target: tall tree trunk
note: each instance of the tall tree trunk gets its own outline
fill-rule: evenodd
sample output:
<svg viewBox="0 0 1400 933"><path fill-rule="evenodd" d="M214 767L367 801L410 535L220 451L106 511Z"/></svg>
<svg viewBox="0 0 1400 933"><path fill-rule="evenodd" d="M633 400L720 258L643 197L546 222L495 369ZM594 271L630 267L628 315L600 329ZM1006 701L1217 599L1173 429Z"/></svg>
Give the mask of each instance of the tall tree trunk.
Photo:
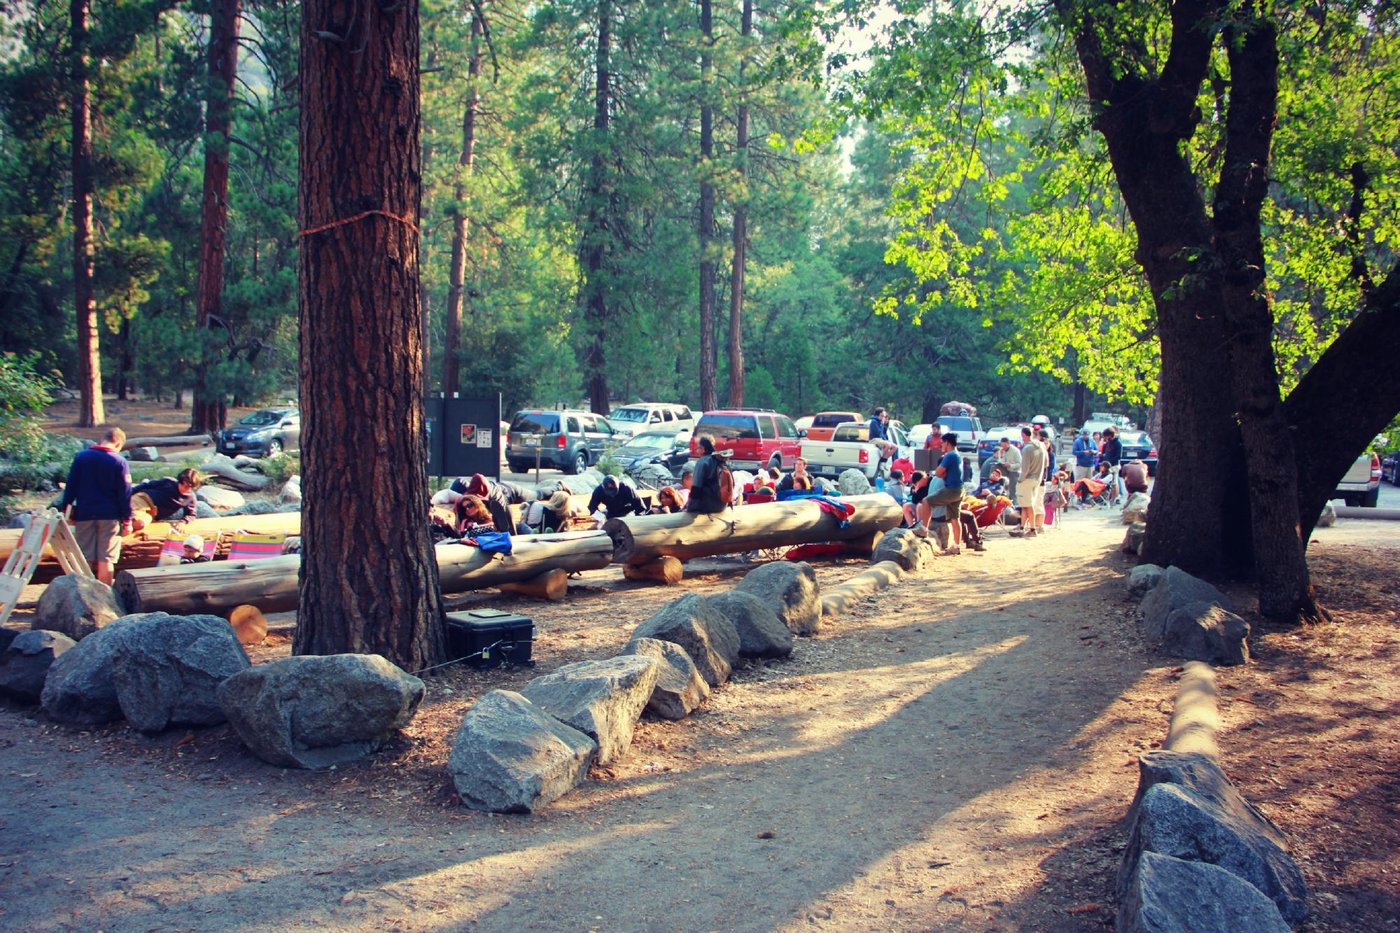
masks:
<svg viewBox="0 0 1400 933"><path fill-rule="evenodd" d="M469 87L463 122L463 141L458 163L459 171L453 187L455 208L451 252L446 330L443 351L443 394L450 398L459 391L459 353L465 291L466 254L469 223L463 202L466 192L465 180L471 177L474 167L476 123L480 106L479 82L483 57L481 47L483 24L477 8L473 6L471 24L471 45L468 69Z"/></svg>
<svg viewBox="0 0 1400 933"><path fill-rule="evenodd" d="M1210 57L1214 4L1175 6L1174 38L1169 80L1149 81L1118 67L1102 46L1104 33L1093 19L1075 22L1076 43L1090 98L1099 108L1095 125L1106 141L1119 186L1138 233L1137 257L1154 297L1161 350L1161 397L1169 401L1163 413L1153 517L1148 526L1145 559L1201 573L1238 573L1252 569L1248 496L1238 494L1244 479L1241 442L1229 391L1222 391L1221 374L1228 371L1227 335L1221 307L1219 274L1205 275L1194 259L1211 252L1212 233L1191 164L1185 158L1183 141L1191 138L1196 124L1195 93ZM1084 11L1069 0L1057 4L1073 17Z"/></svg>
<svg viewBox="0 0 1400 933"><path fill-rule="evenodd" d="M611 195L607 175L606 155L609 143L611 104L611 34L613 10L612 0L599 0L597 8L598 34L595 58L595 108L593 145L586 201L586 219L581 244L585 280L583 298L587 345L585 353L585 366L591 410L605 414L609 411L605 343L609 320L607 264L611 243Z"/></svg>
<svg viewBox="0 0 1400 933"><path fill-rule="evenodd" d="M745 72L753 19L752 0L743 0L741 15L742 58L739 67L739 87L740 103L737 109L736 124L736 153L738 188L733 217L729 352L730 364L730 404L737 408L744 405L745 373L742 338L742 315L745 293L748 196L749 114L745 83Z"/></svg>
<svg viewBox="0 0 1400 933"><path fill-rule="evenodd" d="M419 311L420 97L418 2L354 5L353 12L336 0L306 0L302 7L300 93L300 385L304 424L301 442L305 498L299 612L293 650L298 654L377 653L412 672L445 660L445 637L439 578L423 509L429 495L422 370L423 322Z"/></svg>
<svg viewBox="0 0 1400 933"><path fill-rule="evenodd" d="M92 213L93 193L88 28L89 0L70 0L71 85L71 133L74 242L73 246L74 294L78 348L77 358L80 401L78 426L92 427L105 422L100 359L98 316L93 288L93 244Z"/></svg>
<svg viewBox="0 0 1400 933"><path fill-rule="evenodd" d="M700 146L699 174L700 180L698 233L699 252L700 384L702 409L718 408L717 392L714 233L715 194L712 174L713 126L713 58L712 54L713 38L711 0L700 0L699 13L702 45L700 59L701 75Z"/></svg>
<svg viewBox="0 0 1400 933"><path fill-rule="evenodd" d="M190 433L212 433L224 428L226 409L224 392L210 393L205 378L220 349L213 342L221 311L228 205L229 146L239 30L240 0L216 0L211 7L206 94L203 188L201 210L201 232L196 309L196 331L200 339L201 365L196 367L191 416Z"/></svg>
<svg viewBox="0 0 1400 933"><path fill-rule="evenodd" d="M1318 619L1299 526L1295 441L1284 414L1272 342L1273 309L1265 280L1265 261L1260 222L1261 205L1267 194L1272 135L1277 118L1278 53L1274 26L1245 5L1246 25L1228 27L1223 37L1234 85L1226 125L1226 149L1213 211L1216 253L1223 280L1222 303L1227 330L1229 367L1247 465L1255 579L1261 615L1277 620Z"/></svg>

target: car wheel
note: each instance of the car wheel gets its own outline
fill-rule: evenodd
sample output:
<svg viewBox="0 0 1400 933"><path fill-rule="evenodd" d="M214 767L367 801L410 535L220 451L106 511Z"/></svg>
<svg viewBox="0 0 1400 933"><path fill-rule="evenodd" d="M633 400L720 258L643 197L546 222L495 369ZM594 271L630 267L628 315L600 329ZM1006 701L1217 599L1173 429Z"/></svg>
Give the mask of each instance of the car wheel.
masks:
<svg viewBox="0 0 1400 933"><path fill-rule="evenodd" d="M1379 494L1379 484L1376 488L1371 490L1360 497L1359 502L1362 507L1374 508L1378 506Z"/></svg>
<svg viewBox="0 0 1400 933"><path fill-rule="evenodd" d="M507 465L510 472L515 473L525 473L529 471L530 466L520 461L512 460L508 460Z"/></svg>
<svg viewBox="0 0 1400 933"><path fill-rule="evenodd" d="M283 444L278 440L274 439L269 441L266 448L266 455L270 457L281 453L283 449Z"/></svg>
<svg viewBox="0 0 1400 933"><path fill-rule="evenodd" d="M581 451L572 462L565 472L572 474L578 474L585 471L588 467L588 458L586 452Z"/></svg>
<svg viewBox="0 0 1400 933"><path fill-rule="evenodd" d="M1344 506L1349 507L1357 507L1357 500L1355 496L1348 494L1342 497Z"/></svg>

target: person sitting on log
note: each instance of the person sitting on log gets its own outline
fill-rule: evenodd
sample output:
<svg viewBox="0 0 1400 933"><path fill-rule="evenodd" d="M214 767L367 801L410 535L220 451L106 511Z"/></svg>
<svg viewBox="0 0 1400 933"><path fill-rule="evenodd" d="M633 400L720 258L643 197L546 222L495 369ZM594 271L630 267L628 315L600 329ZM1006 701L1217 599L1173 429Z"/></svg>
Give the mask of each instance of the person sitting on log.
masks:
<svg viewBox="0 0 1400 933"><path fill-rule="evenodd" d="M716 452L713 438L707 434L701 434L695 440L702 453L695 466L693 486L685 508L689 513L710 514L721 512L729 506L732 498L733 476L728 475L729 489L724 491L724 476L729 474L724 455Z"/></svg>
<svg viewBox="0 0 1400 933"><path fill-rule="evenodd" d="M155 521L165 521L178 524L195 517L197 505L195 491L204 483L197 470L189 468L182 471L175 477L166 477L149 480L134 487L131 497L132 519L132 531L138 531Z"/></svg>
<svg viewBox="0 0 1400 933"><path fill-rule="evenodd" d="M471 494L464 494L453 507L456 518L456 530L459 535L470 535L474 533L497 530L490 511L481 497Z"/></svg>
<svg viewBox="0 0 1400 933"><path fill-rule="evenodd" d="M539 498L530 504L525 514L524 523L533 533L547 533L567 531L573 518L583 512L572 505L571 492L565 484L560 483L557 489L551 492L541 491Z"/></svg>
<svg viewBox="0 0 1400 933"><path fill-rule="evenodd" d="M464 485L460 477L453 483L451 488L462 493L478 497L484 501L496 530L505 533L514 533L516 529L510 510L510 505L528 503L533 497L528 491L512 483L503 481L492 481L479 472L471 476ZM459 484L464 488L458 489Z"/></svg>
<svg viewBox="0 0 1400 933"><path fill-rule="evenodd" d="M647 508L635 489L627 484L618 482L615 476L607 475L594 491L588 505L588 513L596 515L600 510L605 514L607 519L621 518L633 514L641 515L647 513ZM600 519L599 527L603 526Z"/></svg>
<svg viewBox="0 0 1400 933"><path fill-rule="evenodd" d="M679 486L664 485L657 493L656 502L651 510L655 513L676 513L684 511L689 497L693 482L693 471L687 470L682 475Z"/></svg>
<svg viewBox="0 0 1400 933"><path fill-rule="evenodd" d="M799 457L795 460L793 471L782 476L775 487L778 494L797 488L798 479L804 479L806 483L803 489L810 490L813 485L811 476L807 471L808 464L806 459Z"/></svg>

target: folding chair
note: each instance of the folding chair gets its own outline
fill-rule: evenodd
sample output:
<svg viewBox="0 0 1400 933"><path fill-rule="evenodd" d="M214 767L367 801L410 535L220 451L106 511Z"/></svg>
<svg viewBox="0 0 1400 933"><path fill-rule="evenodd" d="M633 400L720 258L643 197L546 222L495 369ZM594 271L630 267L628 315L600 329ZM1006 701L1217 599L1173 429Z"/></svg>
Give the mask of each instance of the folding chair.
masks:
<svg viewBox="0 0 1400 933"><path fill-rule="evenodd" d="M283 533L260 534L245 532L235 532L231 538L227 559L231 561L251 561L282 556L287 535Z"/></svg>
<svg viewBox="0 0 1400 933"><path fill-rule="evenodd" d="M157 561L157 566L167 566L180 564L184 554L184 543L188 533L182 532L171 532L163 543ZM218 544L217 537L212 537L204 542L202 553L204 557L212 560L216 552Z"/></svg>

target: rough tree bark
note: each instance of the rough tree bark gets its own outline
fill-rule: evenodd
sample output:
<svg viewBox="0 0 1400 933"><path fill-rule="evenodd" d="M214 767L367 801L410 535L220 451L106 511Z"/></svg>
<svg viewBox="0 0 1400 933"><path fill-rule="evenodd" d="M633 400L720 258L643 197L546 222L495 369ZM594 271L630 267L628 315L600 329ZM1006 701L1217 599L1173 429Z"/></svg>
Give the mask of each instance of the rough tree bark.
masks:
<svg viewBox="0 0 1400 933"><path fill-rule="evenodd" d="M730 404L736 408L744 405L745 378L742 337L742 315L745 293L748 200L749 112L745 90L744 74L749 40L752 34L753 11L752 0L743 0L741 12L741 40L744 51L739 67L739 92L741 96L736 117L736 149L738 189L733 211L732 249L733 253L731 274L729 354L730 366Z"/></svg>
<svg viewBox="0 0 1400 933"><path fill-rule="evenodd" d="M714 236L715 189L712 176L713 138L713 34L711 0L699 0L699 23L701 35L700 69L701 79L699 186L699 215L698 220L700 352L700 383L702 407L707 410L718 407L715 334L716 326ZM731 405L739 404L731 398Z"/></svg>
<svg viewBox="0 0 1400 933"><path fill-rule="evenodd" d="M481 48L483 25L479 10L473 5L471 16L471 42L468 66L469 86L463 121L463 142L458 162L459 174L453 185L453 192L456 209L453 219L452 247L449 274L448 302L443 353L443 371L442 392L449 398L459 391L459 364L460 342L465 300L466 256L469 221L464 208L465 180L471 177L474 169L477 119L480 106L479 82L483 57Z"/></svg>
<svg viewBox="0 0 1400 933"><path fill-rule="evenodd" d="M423 509L429 495L422 369L423 326L419 310L420 113L419 28L417 0L388 5L339 0L306 0L301 21L300 124L300 387L304 424L301 438L304 498L299 610L295 654L378 653L411 672L445 660L445 630L437 568Z"/></svg>
<svg viewBox="0 0 1400 933"><path fill-rule="evenodd" d="M604 414L609 411L605 343L609 315L607 275L608 255L611 249L613 209L606 162L612 100L611 72L613 0L597 0L597 46L595 52L595 112L589 178L584 196L586 217L580 247L584 277L582 301L587 329L585 367L591 410Z"/></svg>
<svg viewBox="0 0 1400 933"><path fill-rule="evenodd" d="M201 215L201 233L196 308L196 329L201 339L202 364L196 367L189 433L214 433L225 426L227 408L222 392L210 395L206 382L206 373L218 349L213 342L212 321L220 318L228 207L229 146L239 30L240 0L217 0L211 6L208 48L208 70L205 100L204 169Z"/></svg>
<svg viewBox="0 0 1400 933"><path fill-rule="evenodd" d="M72 197L73 203L73 249L74 295L78 349L77 357L80 400L78 426L94 427L106 421L103 401L97 308L93 288L93 232L92 221L93 179L91 137L90 60L88 49L89 0L71 0L70 7Z"/></svg>

